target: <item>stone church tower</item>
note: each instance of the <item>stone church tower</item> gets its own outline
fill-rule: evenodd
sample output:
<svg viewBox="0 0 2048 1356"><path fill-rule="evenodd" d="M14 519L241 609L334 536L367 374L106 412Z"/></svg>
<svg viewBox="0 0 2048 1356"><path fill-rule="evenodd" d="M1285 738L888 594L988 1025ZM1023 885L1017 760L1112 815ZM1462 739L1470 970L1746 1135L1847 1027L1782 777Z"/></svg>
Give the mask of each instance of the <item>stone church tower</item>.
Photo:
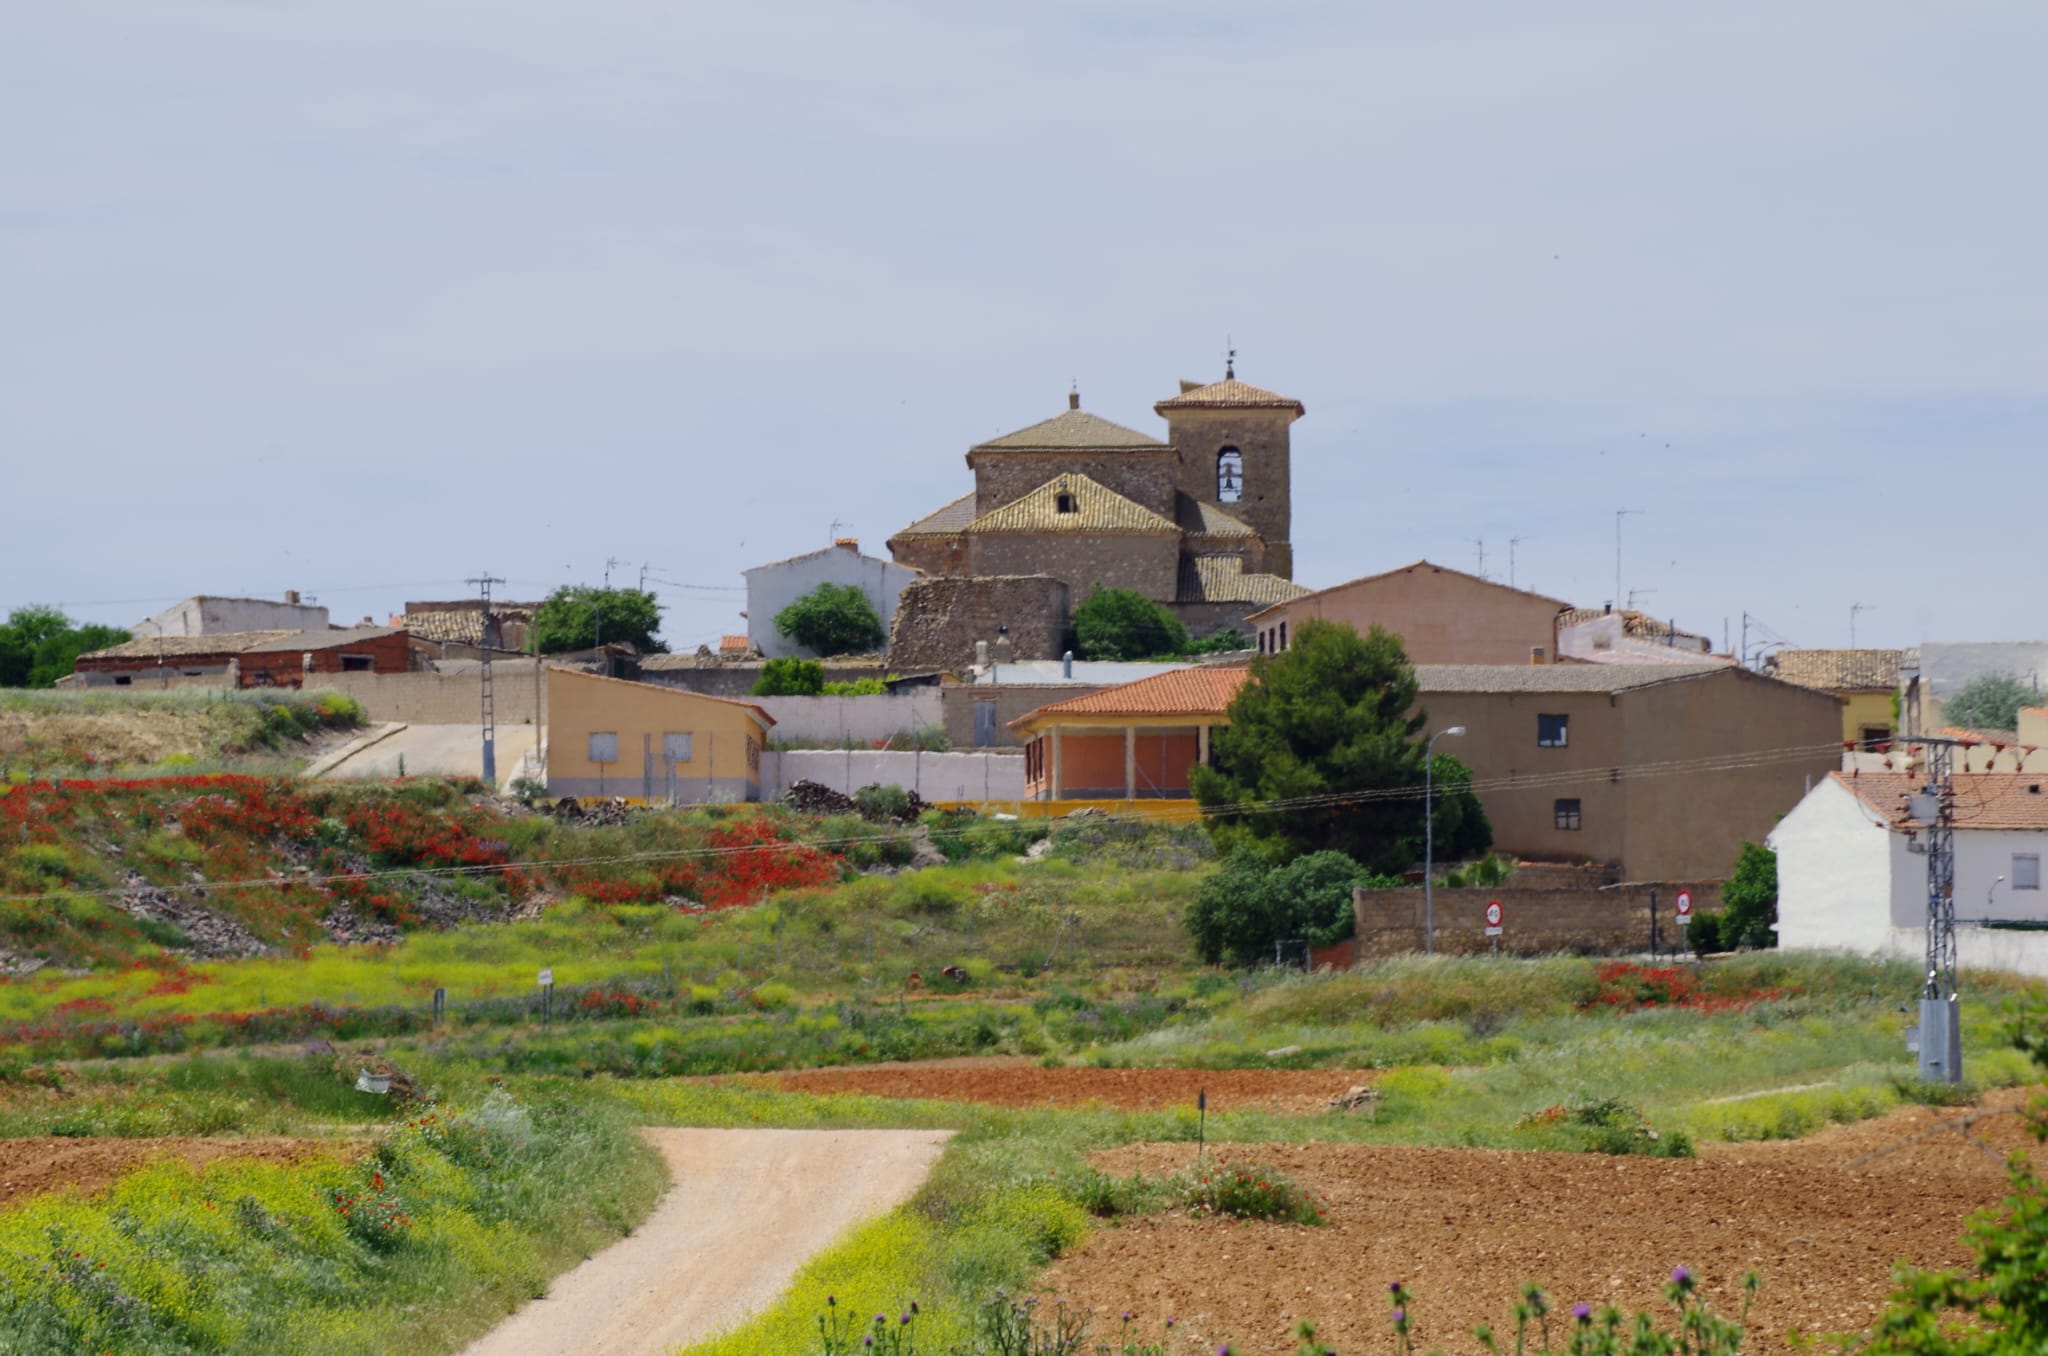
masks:
<svg viewBox="0 0 2048 1356"><path fill-rule="evenodd" d="M1305 414L1301 402L1236 380L1232 367L1223 381L1205 385L1183 380L1181 394L1155 404L1155 411L1168 422L1169 441L1180 453L1181 490L1193 500L1217 504L1255 529L1265 544L1265 571L1292 579L1290 425Z"/></svg>

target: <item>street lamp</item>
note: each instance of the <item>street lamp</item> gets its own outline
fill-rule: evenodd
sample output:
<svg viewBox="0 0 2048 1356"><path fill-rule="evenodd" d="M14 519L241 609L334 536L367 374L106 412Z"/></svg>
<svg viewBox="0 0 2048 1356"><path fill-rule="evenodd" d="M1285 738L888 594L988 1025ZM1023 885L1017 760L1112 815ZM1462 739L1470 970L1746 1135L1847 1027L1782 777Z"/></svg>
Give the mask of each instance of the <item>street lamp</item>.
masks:
<svg viewBox="0 0 2048 1356"><path fill-rule="evenodd" d="M1425 757L1425 913L1426 953L1434 954L1433 875L1433 748L1436 740L1445 736L1464 736L1467 728L1460 726L1453 726L1437 732L1426 742Z"/></svg>
<svg viewBox="0 0 2048 1356"><path fill-rule="evenodd" d="M1990 915L1993 905L1993 897L1998 885L2005 882L2006 877L2002 874L1995 877L1987 889L1986 902L1986 922L1990 922Z"/></svg>

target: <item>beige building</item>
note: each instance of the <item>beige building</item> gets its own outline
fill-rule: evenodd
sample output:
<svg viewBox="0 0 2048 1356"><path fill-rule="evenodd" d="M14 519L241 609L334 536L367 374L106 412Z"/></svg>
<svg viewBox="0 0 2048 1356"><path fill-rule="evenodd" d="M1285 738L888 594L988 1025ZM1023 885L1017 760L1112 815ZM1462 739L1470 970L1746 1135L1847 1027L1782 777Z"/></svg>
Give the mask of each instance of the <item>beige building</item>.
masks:
<svg viewBox="0 0 2048 1356"><path fill-rule="evenodd" d="M1470 768L1499 849L1527 859L1612 864L1630 881L1719 880L1732 865L1743 840L1758 840L1840 761L1840 699L1726 665L1459 665L1418 665L1416 672L1429 733L1463 725L1466 733L1436 746ZM1190 766L1210 760L1215 729L1228 724L1228 703L1259 667L1202 670L1166 674L1042 708L1012 723L1027 742L1026 795L1034 797L1186 797Z"/></svg>
<svg viewBox="0 0 2048 1356"><path fill-rule="evenodd" d="M1898 723L1902 651L1893 649L1796 649L1775 651L1763 660L1763 671L1783 681L1835 695L1843 700L1843 742L1871 752L1889 744Z"/></svg>
<svg viewBox="0 0 2048 1356"><path fill-rule="evenodd" d="M761 758L774 718L753 703L552 667L547 670L547 794L552 797L616 796L674 803L757 801L761 798Z"/></svg>
<svg viewBox="0 0 2048 1356"><path fill-rule="evenodd" d="M1262 653L1285 651L1302 621L1325 620L1349 624L1363 634L1376 624L1400 636L1412 664L1527 664L1555 659L1558 615L1570 606L1559 600L1520 590L1425 561L1336 585L1274 604L1246 618Z"/></svg>

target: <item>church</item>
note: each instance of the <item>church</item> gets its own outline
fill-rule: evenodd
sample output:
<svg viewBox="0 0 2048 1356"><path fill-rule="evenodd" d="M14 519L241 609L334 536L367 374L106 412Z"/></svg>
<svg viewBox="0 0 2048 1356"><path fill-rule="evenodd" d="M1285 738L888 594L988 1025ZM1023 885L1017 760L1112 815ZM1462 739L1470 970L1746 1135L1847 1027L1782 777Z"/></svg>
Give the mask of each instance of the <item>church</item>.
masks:
<svg viewBox="0 0 2048 1356"><path fill-rule="evenodd" d="M1057 416L973 447L966 454L975 489L898 532L887 542L895 562L920 570L924 581L1045 577L1060 583L1069 611L1097 587L1129 589L1169 606L1198 637L1238 624L1253 611L1303 594L1292 576L1290 426L1306 412L1300 402L1236 379L1233 362L1220 382L1181 382L1181 392L1153 405L1166 424L1165 441L1082 410L1078 391ZM957 602L962 592L956 585L941 595Z"/></svg>

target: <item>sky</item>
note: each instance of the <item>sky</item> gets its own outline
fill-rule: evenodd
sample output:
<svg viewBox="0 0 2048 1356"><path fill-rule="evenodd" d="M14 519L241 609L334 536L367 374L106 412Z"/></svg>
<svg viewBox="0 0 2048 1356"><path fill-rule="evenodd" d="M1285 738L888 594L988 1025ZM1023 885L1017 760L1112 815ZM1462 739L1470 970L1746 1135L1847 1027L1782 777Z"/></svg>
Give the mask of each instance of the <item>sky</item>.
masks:
<svg viewBox="0 0 2048 1356"><path fill-rule="evenodd" d="M464 592L484 572L520 598L581 581L654 581L677 649L744 628L742 569L856 535L875 554L892 532L970 489L968 446L1060 412L1073 383L1092 412L1163 437L1151 404L1224 369L1305 403L1293 440L1296 578L1315 587L1431 558L1508 580L1520 586L1593 607L1620 596L1697 632L1833 646L1861 645L2047 637L2048 179L2039 169L2048 9L2034 3L1388 3L1347 0L685 4L653 0L24 0L0 17L0 609L36 602L124 626L187 594L315 594L342 622Z"/></svg>

